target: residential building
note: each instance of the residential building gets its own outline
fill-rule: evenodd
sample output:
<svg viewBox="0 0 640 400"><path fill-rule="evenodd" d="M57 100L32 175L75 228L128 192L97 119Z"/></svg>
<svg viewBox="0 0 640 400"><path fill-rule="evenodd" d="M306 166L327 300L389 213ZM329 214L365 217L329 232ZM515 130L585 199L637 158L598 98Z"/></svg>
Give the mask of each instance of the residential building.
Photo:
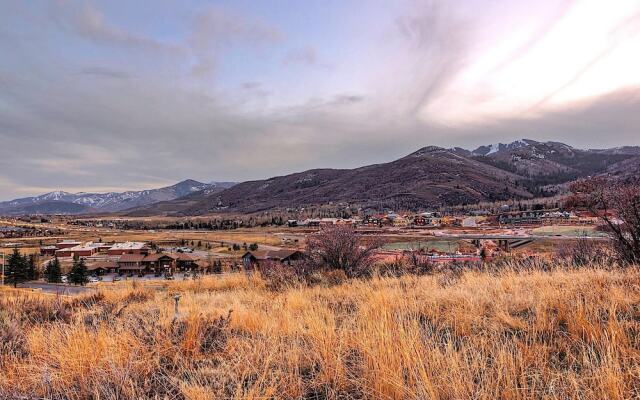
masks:
<svg viewBox="0 0 640 400"><path fill-rule="evenodd" d="M140 254L145 255L150 253L150 249L145 243L141 242L125 242L123 243L115 243L107 250L107 254L113 256L117 255L132 254Z"/></svg>
<svg viewBox="0 0 640 400"><path fill-rule="evenodd" d="M290 265L294 262L302 259L304 255L301 251L293 249L281 249L279 250L253 251L248 251L242 256L243 264L246 269L251 269L266 261L276 262L281 263L286 265Z"/></svg>

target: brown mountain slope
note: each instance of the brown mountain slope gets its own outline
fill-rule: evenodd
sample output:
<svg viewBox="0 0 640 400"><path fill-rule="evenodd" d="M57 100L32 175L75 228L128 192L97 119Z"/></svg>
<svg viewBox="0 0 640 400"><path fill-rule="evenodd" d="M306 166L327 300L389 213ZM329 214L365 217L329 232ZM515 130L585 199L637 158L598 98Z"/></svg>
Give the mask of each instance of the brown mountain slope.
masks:
<svg viewBox="0 0 640 400"><path fill-rule="evenodd" d="M363 207L420 208L520 197L531 197L529 193L516 182L522 178L516 175L437 147L426 147L401 159L388 163L372 165L355 169L317 169L269 179L242 183L218 193L202 196L198 201L195 194L185 206L173 202L175 215L201 215L220 211L255 212L277 208L286 208L333 203L346 203ZM145 214L167 214L172 207L166 201L161 210L147 207ZM131 215L141 215L139 210L133 210Z"/></svg>

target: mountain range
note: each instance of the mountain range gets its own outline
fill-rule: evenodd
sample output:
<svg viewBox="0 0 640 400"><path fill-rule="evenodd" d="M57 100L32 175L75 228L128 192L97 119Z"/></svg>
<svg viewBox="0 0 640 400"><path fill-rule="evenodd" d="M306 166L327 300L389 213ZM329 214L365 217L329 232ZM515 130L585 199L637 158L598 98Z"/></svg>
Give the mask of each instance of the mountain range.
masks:
<svg viewBox="0 0 640 400"><path fill-rule="evenodd" d="M43 195L0 203L0 214L66 213L71 214L116 212L123 216L182 215L201 215L226 212L246 213L324 205L346 205L365 208L417 209L519 198L530 198L552 194L555 189L582 177L604 174L622 179L637 177L640 171L640 146L628 146L605 149L578 149L559 142L522 139L506 144L500 143L482 146L474 150L429 146L394 161L351 169L315 169L267 179L240 183L222 182L203 183L189 180L161 189L99 194L54 192Z"/></svg>
<svg viewBox="0 0 640 400"><path fill-rule="evenodd" d="M70 193L62 191L56 191L33 197L22 198L4 202L0 202L0 214L73 214L114 212L164 201L174 200L196 192L201 192L204 196L230 187L235 183L229 182L216 182L204 183L188 179L174 185L156 189L134 191L99 193Z"/></svg>
<svg viewBox="0 0 640 400"><path fill-rule="evenodd" d="M317 169L261 180L245 182L219 192L208 194L197 192L180 199L153 204L127 211L130 216L166 214L173 215L201 215L219 212L253 213L267 210L333 204L340 204L365 208L416 209L519 198L528 198L553 194L553 187L590 175L605 174L622 177L637 175L640 168L640 147L630 146L607 149L577 149L559 142L545 142L523 139L510 143L481 146L474 150L459 148L426 147L395 161L352 169Z"/></svg>

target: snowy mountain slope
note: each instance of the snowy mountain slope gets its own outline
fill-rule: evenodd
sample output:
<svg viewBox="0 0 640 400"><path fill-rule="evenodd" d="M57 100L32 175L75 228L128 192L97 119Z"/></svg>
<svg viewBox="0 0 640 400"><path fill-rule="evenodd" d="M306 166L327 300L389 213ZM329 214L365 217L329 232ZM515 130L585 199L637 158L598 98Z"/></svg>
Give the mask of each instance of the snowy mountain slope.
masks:
<svg viewBox="0 0 640 400"><path fill-rule="evenodd" d="M64 203L77 205L82 207L66 207L70 210L81 212L111 212L151 204L156 202L172 200L200 191L211 193L233 186L232 182L216 182L204 183L193 180L185 180L174 185L157 189L136 191L98 193L72 193L61 191L56 191L37 196L18 199L0 203L0 213L15 213L21 210L29 210L37 212L39 206L44 209L44 205L53 202L60 204Z"/></svg>

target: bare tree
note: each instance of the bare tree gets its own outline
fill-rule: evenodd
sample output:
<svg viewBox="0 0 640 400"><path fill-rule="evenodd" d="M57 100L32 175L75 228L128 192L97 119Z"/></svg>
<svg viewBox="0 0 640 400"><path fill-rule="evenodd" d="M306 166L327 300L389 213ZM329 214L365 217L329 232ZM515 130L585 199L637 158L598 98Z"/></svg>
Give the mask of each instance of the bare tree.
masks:
<svg viewBox="0 0 640 400"><path fill-rule="evenodd" d="M376 249L380 248L383 243L379 238L374 237L366 238L359 234L350 226L342 226L336 225L323 228L316 234L309 237L307 241L307 253L308 261L317 268L337 269L344 271L348 277L352 277L362 275L370 270L375 261L374 253Z"/></svg>
<svg viewBox="0 0 640 400"><path fill-rule="evenodd" d="M582 207L597 215L606 225L612 237L614 248L621 262L633 264L640 262L640 184L636 182L614 182L601 178L593 178L575 183L571 187L572 195L568 203L571 207L578 208Z"/></svg>

